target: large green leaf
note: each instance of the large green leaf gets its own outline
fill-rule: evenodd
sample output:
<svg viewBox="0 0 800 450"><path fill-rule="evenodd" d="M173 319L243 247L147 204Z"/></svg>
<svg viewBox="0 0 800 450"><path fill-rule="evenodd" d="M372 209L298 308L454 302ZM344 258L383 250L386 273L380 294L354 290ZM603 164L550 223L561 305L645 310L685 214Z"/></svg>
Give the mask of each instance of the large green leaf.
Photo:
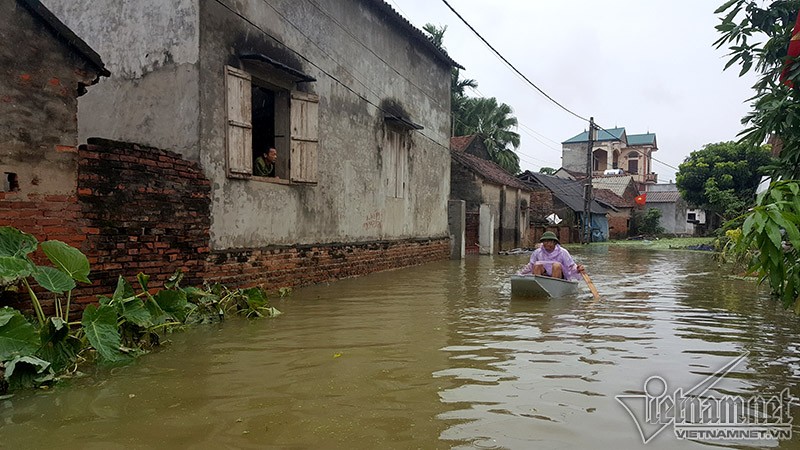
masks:
<svg viewBox="0 0 800 450"><path fill-rule="evenodd" d="M46 323L41 332L41 339L42 343L36 355L44 360L49 361L54 371L59 372L70 366L76 359L78 354L83 347L80 340L69 334L69 326L63 319L56 317L51 317Z"/></svg>
<svg viewBox="0 0 800 450"><path fill-rule="evenodd" d="M0 361L6 361L15 357L33 355L40 346L40 340L38 335L34 326L25 319L20 312L9 307L4 307L0 309Z"/></svg>
<svg viewBox="0 0 800 450"><path fill-rule="evenodd" d="M0 256L0 286L12 284L31 275L34 266L25 258L9 256Z"/></svg>
<svg viewBox="0 0 800 450"><path fill-rule="evenodd" d="M133 297L135 296L135 292L129 282L123 277L119 275L117 285L112 297L112 302L122 302L122 300Z"/></svg>
<svg viewBox="0 0 800 450"><path fill-rule="evenodd" d="M89 261L85 255L77 249L63 242L55 240L47 241L41 243L41 247L43 251L48 258L56 267L70 275L75 280L86 283L90 283L88 276L90 269Z"/></svg>
<svg viewBox="0 0 800 450"><path fill-rule="evenodd" d="M82 321L82 326L88 340L100 356L101 359L108 362L119 362L127 359L120 349L121 345L121 339L117 323L117 314L114 308L107 306L102 306L98 309L93 305L89 305L84 311Z"/></svg>
<svg viewBox="0 0 800 450"><path fill-rule="evenodd" d="M36 238L15 228L3 225L0 229L0 256L19 257L23 257L36 250L38 243Z"/></svg>
<svg viewBox="0 0 800 450"><path fill-rule="evenodd" d="M33 387L54 379L54 375L49 362L43 360L34 356L21 356L13 359L5 364L5 376L9 383L12 389L16 389Z"/></svg>
<svg viewBox="0 0 800 450"><path fill-rule="evenodd" d="M145 306L144 302L140 299L136 297L130 297L119 303L120 307L120 315L127 321L144 328L147 328L153 325L153 319L151 313Z"/></svg>
<svg viewBox="0 0 800 450"><path fill-rule="evenodd" d="M60 293L71 290L76 287L75 280L66 273L52 267L42 266L38 266L33 274L34 279L44 288L51 292Z"/></svg>
<svg viewBox="0 0 800 450"><path fill-rule="evenodd" d="M186 293L182 291L170 290L160 290L154 297L157 303L163 311L171 315L181 322L185 320L187 312L187 307L188 305Z"/></svg>

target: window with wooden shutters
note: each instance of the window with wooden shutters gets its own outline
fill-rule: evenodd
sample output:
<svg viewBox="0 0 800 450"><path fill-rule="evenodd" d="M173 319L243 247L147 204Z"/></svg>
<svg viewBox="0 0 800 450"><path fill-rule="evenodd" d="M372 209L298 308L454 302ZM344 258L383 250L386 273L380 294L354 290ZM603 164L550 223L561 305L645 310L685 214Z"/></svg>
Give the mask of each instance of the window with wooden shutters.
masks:
<svg viewBox="0 0 800 450"><path fill-rule="evenodd" d="M391 129L387 129L385 149L383 156L384 180L387 196L395 198L405 198L405 192L407 184L407 171L408 149L406 144L405 133Z"/></svg>
<svg viewBox="0 0 800 450"><path fill-rule="evenodd" d="M227 165L228 175L234 177L248 177L252 175L252 135L251 112L251 77L248 73L226 65L225 69L227 115L227 134L226 138L227 154Z"/></svg>
<svg viewBox="0 0 800 450"><path fill-rule="evenodd" d="M292 90L291 97L290 112L291 122L290 126L291 132L290 178L292 182L313 183L317 181L318 126L318 106L319 100L317 95Z"/></svg>

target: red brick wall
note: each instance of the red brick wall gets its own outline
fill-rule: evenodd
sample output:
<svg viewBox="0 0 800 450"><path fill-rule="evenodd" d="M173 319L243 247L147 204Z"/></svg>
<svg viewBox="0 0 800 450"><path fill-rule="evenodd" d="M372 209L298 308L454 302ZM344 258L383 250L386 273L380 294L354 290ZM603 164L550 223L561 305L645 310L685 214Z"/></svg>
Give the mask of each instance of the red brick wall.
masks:
<svg viewBox="0 0 800 450"><path fill-rule="evenodd" d="M628 224L629 216L625 215L616 215L608 214L609 233L611 238L614 239L623 239L627 237L628 233Z"/></svg>
<svg viewBox="0 0 800 450"><path fill-rule="evenodd" d="M13 226L37 237L40 241L49 240L60 240L77 248L82 248L86 233L92 231L80 220L81 210L76 196L25 194L17 190L16 192L0 192L0 226Z"/></svg>
<svg viewBox="0 0 800 450"><path fill-rule="evenodd" d="M479 246L479 223L480 215L478 211L471 212L466 212L465 217L465 254L478 254L480 249Z"/></svg>
<svg viewBox="0 0 800 450"><path fill-rule="evenodd" d="M262 284L267 290L287 286L300 286L339 279L359 276L374 272L416 265L449 258L450 250L449 238L427 240L387 241L363 243L318 245L308 246L303 245L223 252L213 252L209 257L205 278L210 281L220 282L233 287L248 287Z"/></svg>
<svg viewBox="0 0 800 450"><path fill-rule="evenodd" d="M154 148L98 139L90 139L87 145L81 146L78 176L78 195L88 234L82 250L89 258L92 270L93 287L80 289L81 300L91 301L96 294L108 295L114 289L119 275L131 278L140 272L150 275L150 286L159 287L178 269L186 273L188 283L200 283L208 250L210 219L210 184L196 163L185 161L178 154Z"/></svg>

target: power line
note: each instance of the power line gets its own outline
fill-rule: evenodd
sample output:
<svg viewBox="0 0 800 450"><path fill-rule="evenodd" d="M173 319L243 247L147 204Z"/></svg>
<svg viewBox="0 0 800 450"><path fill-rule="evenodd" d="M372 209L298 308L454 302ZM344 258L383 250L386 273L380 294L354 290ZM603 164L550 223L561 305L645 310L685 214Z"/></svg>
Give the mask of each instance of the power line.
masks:
<svg viewBox="0 0 800 450"><path fill-rule="evenodd" d="M535 84L512 64L498 51L471 25L445 0L441 1L486 45L505 63L531 86L546 98L570 114L586 122L590 120L570 110L554 99Z"/></svg>

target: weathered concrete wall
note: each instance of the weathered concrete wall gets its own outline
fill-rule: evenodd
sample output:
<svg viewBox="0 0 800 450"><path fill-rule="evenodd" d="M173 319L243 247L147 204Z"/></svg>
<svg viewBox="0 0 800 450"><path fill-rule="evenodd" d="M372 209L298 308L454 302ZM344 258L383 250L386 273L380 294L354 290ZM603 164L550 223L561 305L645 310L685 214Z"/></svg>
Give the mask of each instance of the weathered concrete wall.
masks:
<svg viewBox="0 0 800 450"><path fill-rule="evenodd" d="M466 230L466 206L464 200L450 200L448 203L448 225L450 237L450 259L463 259L465 255L466 243L465 244Z"/></svg>
<svg viewBox="0 0 800 450"><path fill-rule="evenodd" d="M98 136L125 141L131 141L175 151L192 160L198 160L199 118L199 0L142 0L130 1L108 0L42 0L44 4L102 57L112 76L99 82L79 102L79 138L82 143L89 137Z"/></svg>
<svg viewBox="0 0 800 450"><path fill-rule="evenodd" d="M681 199L676 203L646 203L644 211L650 208L658 209L661 213L660 226L664 228L664 233L682 234L688 234L690 235L694 233L694 225L687 222L686 218L687 204Z"/></svg>
<svg viewBox="0 0 800 450"><path fill-rule="evenodd" d="M7 1L11 5L0 14L0 35L4 39L0 50L0 178L0 191L9 190L5 196L5 200L36 201L47 196L74 196L77 165L77 124L76 113L79 82L87 86L97 75L82 58L53 36L42 24L23 8L14 6L15 2Z"/></svg>
<svg viewBox="0 0 800 450"><path fill-rule="evenodd" d="M211 240L214 249L334 242L350 242L447 236L447 202L449 190L449 69L409 40L404 31L389 25L364 1L329 0L312 3L292 1L258 2L225 2L229 9L216 2L202 2L201 15L201 162L213 185ZM320 95L319 114L318 183L314 185L290 185L226 178L225 161L226 123L224 65L243 67L235 54L243 52L260 53L291 64L319 81L301 84L300 89ZM413 120L425 127L422 133L411 133L412 145L407 163L410 188L404 198L390 198L381 178L383 145L385 129L384 112L374 106L389 100L398 102ZM252 24L241 19L236 13L248 17ZM331 77L335 77L348 87L343 86Z"/></svg>

